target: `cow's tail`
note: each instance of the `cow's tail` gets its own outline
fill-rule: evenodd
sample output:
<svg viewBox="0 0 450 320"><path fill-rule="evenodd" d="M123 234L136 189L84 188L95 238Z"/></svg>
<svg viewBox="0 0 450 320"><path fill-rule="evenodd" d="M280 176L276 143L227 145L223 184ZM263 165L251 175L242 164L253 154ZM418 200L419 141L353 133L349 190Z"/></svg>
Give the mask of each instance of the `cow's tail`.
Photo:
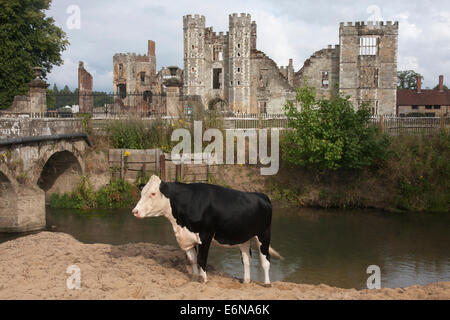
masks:
<svg viewBox="0 0 450 320"><path fill-rule="evenodd" d="M280 260L284 260L284 257L283 257L275 250L270 246L269 247L269 254L274 257Z"/></svg>

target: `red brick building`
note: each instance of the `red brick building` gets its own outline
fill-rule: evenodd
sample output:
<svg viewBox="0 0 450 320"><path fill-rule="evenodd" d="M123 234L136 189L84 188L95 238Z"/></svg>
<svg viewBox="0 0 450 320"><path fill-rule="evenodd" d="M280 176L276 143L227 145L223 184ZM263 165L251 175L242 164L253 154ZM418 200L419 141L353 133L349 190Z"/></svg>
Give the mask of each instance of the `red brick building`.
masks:
<svg viewBox="0 0 450 320"><path fill-rule="evenodd" d="M439 78L439 84L438 89L434 90L424 89L421 88L421 79L419 76L417 83L417 90L401 89L397 91L397 116L426 116L430 117L449 116L450 97L450 90L444 89L443 78L442 74Z"/></svg>

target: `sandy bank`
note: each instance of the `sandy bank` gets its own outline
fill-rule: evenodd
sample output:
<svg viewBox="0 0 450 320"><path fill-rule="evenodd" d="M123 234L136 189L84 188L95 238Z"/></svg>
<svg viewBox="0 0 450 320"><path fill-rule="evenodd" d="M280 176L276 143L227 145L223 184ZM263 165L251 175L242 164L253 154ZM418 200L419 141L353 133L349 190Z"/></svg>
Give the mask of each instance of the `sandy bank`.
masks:
<svg viewBox="0 0 450 320"><path fill-rule="evenodd" d="M202 284L191 281L187 266L187 261L183 252L177 248L144 243L116 246L101 244L83 244L67 234L43 232L0 244L0 299L450 299L450 282L437 283L424 286L413 286L402 289L361 290L333 288L325 285L306 285L282 282L273 282L273 287L268 289L256 282L246 285L227 275L209 268L209 283ZM81 271L81 290L67 290L66 281L71 275L65 272L70 265L77 265Z"/></svg>

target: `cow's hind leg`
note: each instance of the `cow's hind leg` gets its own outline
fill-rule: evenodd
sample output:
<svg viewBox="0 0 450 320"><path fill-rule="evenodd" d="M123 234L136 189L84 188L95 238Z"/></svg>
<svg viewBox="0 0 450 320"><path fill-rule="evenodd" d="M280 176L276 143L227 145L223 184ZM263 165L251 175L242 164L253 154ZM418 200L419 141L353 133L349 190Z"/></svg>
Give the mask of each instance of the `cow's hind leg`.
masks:
<svg viewBox="0 0 450 320"><path fill-rule="evenodd" d="M201 243L199 246L198 257L197 255L198 264L200 267L199 274L205 284L207 282L206 269L208 254L213 235L204 235L200 234L200 237Z"/></svg>
<svg viewBox="0 0 450 320"><path fill-rule="evenodd" d="M270 256L269 252L270 242L270 229L267 229L265 232L260 235L259 235L255 238L257 239L261 265L264 271L264 276L265 278L264 283L266 287L271 287L269 274L270 266Z"/></svg>
<svg viewBox="0 0 450 320"><path fill-rule="evenodd" d="M198 279L198 275L199 275L198 271L197 258L197 251L195 247L188 250L186 250L186 254L190 263L191 262L193 279L196 280Z"/></svg>
<svg viewBox="0 0 450 320"><path fill-rule="evenodd" d="M250 250L250 241L248 241L244 243L239 245L240 251L241 249L242 260L244 268L244 278L243 283L250 283L250 255L251 257Z"/></svg>

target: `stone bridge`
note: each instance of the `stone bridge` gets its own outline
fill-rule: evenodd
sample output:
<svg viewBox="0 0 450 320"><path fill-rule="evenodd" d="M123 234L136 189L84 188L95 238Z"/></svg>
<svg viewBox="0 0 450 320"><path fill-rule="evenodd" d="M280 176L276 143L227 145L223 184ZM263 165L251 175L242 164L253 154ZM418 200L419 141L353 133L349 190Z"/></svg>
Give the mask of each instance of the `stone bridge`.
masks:
<svg viewBox="0 0 450 320"><path fill-rule="evenodd" d="M81 119L56 119L0 118L0 232L22 232L42 229L46 227L46 220L45 205L52 191L64 192L71 191L85 172L85 164L82 157L90 144L87 134L83 132Z"/></svg>

